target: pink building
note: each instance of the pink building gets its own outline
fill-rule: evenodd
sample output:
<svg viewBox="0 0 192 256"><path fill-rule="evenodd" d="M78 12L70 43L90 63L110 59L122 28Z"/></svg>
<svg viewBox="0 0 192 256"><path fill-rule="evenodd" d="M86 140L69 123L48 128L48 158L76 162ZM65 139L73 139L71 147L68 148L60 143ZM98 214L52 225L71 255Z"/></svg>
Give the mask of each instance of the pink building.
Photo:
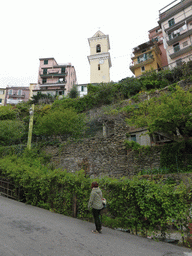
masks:
<svg viewBox="0 0 192 256"><path fill-rule="evenodd" d="M67 95L73 86L73 85L77 83L76 72L74 66L71 65L71 63L65 64L58 64L54 58L40 58L40 63L38 76L38 80L39 90L34 90L32 94L36 94L40 91L45 94L49 94L53 96L60 95Z"/></svg>
<svg viewBox="0 0 192 256"><path fill-rule="evenodd" d="M9 105L15 105L21 102L27 102L30 98L30 87L22 87L16 86L18 87L10 86L12 87L8 86L6 88L5 101L5 105L11 104Z"/></svg>
<svg viewBox="0 0 192 256"><path fill-rule="evenodd" d="M161 26L158 26L148 31L149 32L149 36L148 34L150 40L155 41L156 41L160 49L161 53L160 55L161 59L162 67L164 67L168 65L167 55L166 50L164 47L163 40L163 33L161 28L159 27Z"/></svg>

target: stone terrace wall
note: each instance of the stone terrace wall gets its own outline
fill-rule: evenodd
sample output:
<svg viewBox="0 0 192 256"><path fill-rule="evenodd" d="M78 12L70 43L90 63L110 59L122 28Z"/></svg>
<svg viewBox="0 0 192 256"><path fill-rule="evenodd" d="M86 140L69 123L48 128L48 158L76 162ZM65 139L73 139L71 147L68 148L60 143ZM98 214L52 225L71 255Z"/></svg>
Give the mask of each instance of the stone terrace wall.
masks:
<svg viewBox="0 0 192 256"><path fill-rule="evenodd" d="M70 172L74 172L80 170L81 168L85 170L90 176L95 177L105 175L109 176L118 177L126 176L128 177L136 174L140 171L144 169L154 168L158 168L160 164L160 148L154 148L153 152L147 155L139 155L132 151L127 151L124 142L126 138L126 134L128 130L127 124L125 123L124 118L117 117L114 121L114 125L113 130L107 137L103 137L101 134L92 138L87 138L77 142L66 143L60 153L57 148L47 148L47 152L52 154L52 161L60 168L65 169Z"/></svg>
<svg viewBox="0 0 192 256"><path fill-rule="evenodd" d="M108 129L109 131L106 137L103 136L101 131L94 138L86 138L81 141L77 142L66 143L60 153L58 148L46 148L46 151L52 155L52 160L56 166L66 170L70 172L74 172L83 169L91 176L99 176L104 175L118 177L126 176L128 177L136 174L144 169L159 168L160 166L160 155L161 147L154 147L151 153L146 155L139 155L132 151L127 151L124 145L124 142L126 138L126 133L132 130L125 122L125 117L120 115L116 116L109 116L104 113L101 108L91 110L87 113L88 119L93 119L101 122L102 123L109 123L113 122L113 126ZM158 90L157 90L149 95L146 93L139 94L139 102L146 100L152 97L159 97L163 93L169 93L168 87ZM135 103L133 98L116 104L120 107L130 104L134 104ZM189 90L192 86L192 85L181 81L179 84L184 90Z"/></svg>

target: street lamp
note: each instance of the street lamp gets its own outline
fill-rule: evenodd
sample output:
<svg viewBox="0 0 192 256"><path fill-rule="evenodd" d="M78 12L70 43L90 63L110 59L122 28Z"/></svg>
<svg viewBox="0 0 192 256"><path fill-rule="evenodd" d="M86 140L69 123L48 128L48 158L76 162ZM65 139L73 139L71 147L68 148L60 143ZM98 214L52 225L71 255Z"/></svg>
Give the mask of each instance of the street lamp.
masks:
<svg viewBox="0 0 192 256"><path fill-rule="evenodd" d="M33 122L34 110L34 104L32 104L32 106L29 111L30 117L29 123L28 138L27 147L30 151L31 147L32 135L33 126Z"/></svg>

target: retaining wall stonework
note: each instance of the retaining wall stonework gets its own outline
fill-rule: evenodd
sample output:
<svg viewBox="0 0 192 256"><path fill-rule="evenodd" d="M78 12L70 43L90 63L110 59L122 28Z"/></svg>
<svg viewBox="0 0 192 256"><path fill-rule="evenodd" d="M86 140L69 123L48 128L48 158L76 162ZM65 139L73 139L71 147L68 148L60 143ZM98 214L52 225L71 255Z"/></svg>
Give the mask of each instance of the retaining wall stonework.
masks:
<svg viewBox="0 0 192 256"><path fill-rule="evenodd" d="M153 147L153 149L148 155L135 153L134 151L128 151L125 146L124 142L126 138L126 133L128 132L129 128L124 120L120 115L114 119L113 129L107 129L111 132L104 136L100 133L94 137L90 138L84 138L83 140L76 142L67 142L62 148L59 153L59 148L46 148L47 153L51 153L52 157L52 160L56 166L60 168L65 169L70 172L74 172L83 169L92 177L104 176L119 177L125 176L129 177L136 174L143 169L156 168L160 167L160 153L161 147Z"/></svg>
<svg viewBox="0 0 192 256"><path fill-rule="evenodd" d="M127 139L126 134L132 131L132 127L129 127L125 121L126 117L121 114L114 116L105 114L104 106L100 108L93 109L87 112L87 118L92 121L92 126L96 123L101 125L101 129L93 129L93 131L97 133L91 138L84 138L80 141L76 142L67 142L60 151L57 147L48 147L44 150L52 155L52 161L55 166L66 170L70 172L74 172L83 169L92 177L96 177L104 175L116 177L120 177L125 176L129 177L138 174L141 170L155 168L160 168L160 156L161 146L157 147L152 147L151 153L139 155L133 151L127 151L124 142ZM157 90L149 95L146 93L139 94L139 102L147 100L152 97L159 97L163 93L169 93L168 87L158 90ZM135 103L133 99L129 99L114 105L114 110L117 106L120 107ZM189 90L192 86L181 81L179 84L184 90ZM106 126L103 130L103 123Z"/></svg>
<svg viewBox="0 0 192 256"><path fill-rule="evenodd" d="M122 138L118 137L116 138L112 137L103 139L99 138L86 139L82 142L78 142L70 144L66 144L61 152L53 155L52 161L60 168L65 169L70 172L74 172L83 169L91 176L95 177L104 175L108 176L119 177L126 176L130 176L138 174L142 169L158 168L160 165L160 149L154 148L154 150L146 155L140 155L132 151L127 151L123 143Z"/></svg>

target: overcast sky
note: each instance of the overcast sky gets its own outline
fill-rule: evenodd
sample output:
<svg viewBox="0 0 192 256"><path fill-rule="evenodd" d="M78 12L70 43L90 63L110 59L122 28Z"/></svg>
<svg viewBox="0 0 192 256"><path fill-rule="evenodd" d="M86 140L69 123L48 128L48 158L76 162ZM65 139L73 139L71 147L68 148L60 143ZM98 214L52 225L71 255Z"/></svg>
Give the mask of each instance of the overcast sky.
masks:
<svg viewBox="0 0 192 256"><path fill-rule="evenodd" d="M133 1L123 0L114 1L108 0L67 0L16 0L6 0L1 3L0 16L1 34L0 77L0 87L4 89L7 85L12 86L29 86L30 83L37 83L39 63L39 58L54 57L58 64L71 62L76 70L78 84L90 83L90 70L87 57L90 53L89 45L87 39L95 34L99 30L109 35L112 66L110 73L111 80L118 81L126 77L133 75L129 69L131 61L132 49L142 43L148 41L148 31L158 25L158 20L159 10L173 1L169 0L137 0Z"/></svg>

